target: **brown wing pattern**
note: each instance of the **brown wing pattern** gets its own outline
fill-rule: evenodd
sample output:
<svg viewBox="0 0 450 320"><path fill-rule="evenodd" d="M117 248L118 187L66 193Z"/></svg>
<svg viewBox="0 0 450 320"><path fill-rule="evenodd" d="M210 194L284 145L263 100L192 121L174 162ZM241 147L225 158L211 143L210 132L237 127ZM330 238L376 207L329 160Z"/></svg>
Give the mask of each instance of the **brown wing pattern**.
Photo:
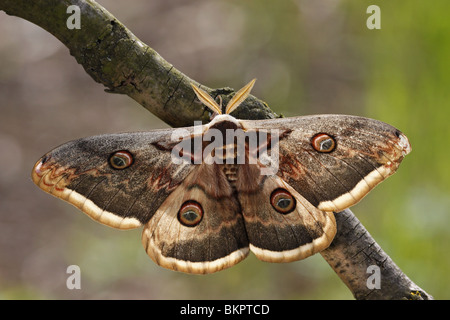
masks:
<svg viewBox="0 0 450 320"><path fill-rule="evenodd" d="M137 227L147 222L153 215L166 198L184 179L192 169L192 165L188 164L175 165L171 160L171 153L156 147L152 143L169 139L171 131L155 131L157 132L103 135L76 140L65 144L43 156L36 164L32 172L32 180L45 191L74 205L94 219L112 227L125 229ZM131 165L123 169L117 169L111 166L111 156L118 151L126 151L130 153L133 159Z"/></svg>
<svg viewBox="0 0 450 320"><path fill-rule="evenodd" d="M329 211L340 211L356 203L380 182L394 173L405 156L411 149L409 142L405 135L395 128L383 122L371 119L354 116L340 115L320 115L272 120L250 121L241 121L244 127L250 129L269 129L278 128L283 135L279 143L280 154L278 176L284 180L313 205L322 210ZM311 141L318 133L326 133L335 140L336 145L334 151L322 153L315 150L312 145Z"/></svg>

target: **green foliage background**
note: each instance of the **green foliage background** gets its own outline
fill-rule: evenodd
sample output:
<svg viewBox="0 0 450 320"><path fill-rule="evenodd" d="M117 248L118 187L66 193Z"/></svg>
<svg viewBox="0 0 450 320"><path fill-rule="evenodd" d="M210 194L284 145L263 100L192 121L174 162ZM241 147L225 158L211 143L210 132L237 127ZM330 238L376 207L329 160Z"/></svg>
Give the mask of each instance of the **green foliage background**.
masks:
<svg viewBox="0 0 450 320"><path fill-rule="evenodd" d="M349 0L299 1L230 0L162 1L98 1L141 39L188 76L211 87L229 86L239 88L255 76L258 80L253 93L268 103L273 110L286 116L320 113L343 113L372 117L394 125L409 137L413 150L406 158L395 175L384 182L352 210L381 246L412 280L437 299L450 299L449 255L450 197L449 149L445 144L450 138L450 37L449 0L353 1ZM193 276L172 272L156 266L146 255L140 244L140 232L119 232L95 223L71 207L43 193L33 186L28 174L34 163L42 154L66 141L88 135L112 132L144 130L165 126L128 98L104 93L101 85L95 84L56 39L35 26L0 12L0 149L7 150L0 161L3 172L0 176L0 299L112 298L182 299L353 299L351 294L320 255L295 263L277 265L260 262L252 256L231 269L208 276ZM82 271L82 290L72 291L65 287L66 269L69 264L78 264ZM366 8L374 3L381 8L381 30L368 30Z"/></svg>

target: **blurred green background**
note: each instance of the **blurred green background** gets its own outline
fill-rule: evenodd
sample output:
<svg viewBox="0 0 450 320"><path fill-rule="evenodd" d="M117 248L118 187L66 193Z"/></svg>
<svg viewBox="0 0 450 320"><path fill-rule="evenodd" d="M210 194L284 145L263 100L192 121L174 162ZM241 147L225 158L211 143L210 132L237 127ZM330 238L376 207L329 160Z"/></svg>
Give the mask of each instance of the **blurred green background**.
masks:
<svg viewBox="0 0 450 320"><path fill-rule="evenodd" d="M437 299L450 299L450 257L449 253L450 199L449 149L445 143L450 137L450 18L450 2L446 0L422 1L417 0L375 1L325 0L321 1L205 0L136 0L131 2L104 0L99 2L137 36L186 75L210 87L241 87L254 77L259 78L252 93L268 103L274 111L289 116L323 113L342 113L372 117L396 126L409 137L414 151L406 157L397 173L378 187L352 210L380 245L412 280ZM141 231L118 231L94 222L71 206L46 194L35 187L30 178L30 170L42 154L67 141L95 134L154 129L167 126L128 97L104 93L103 86L94 82L59 41L35 25L0 11L0 299L353 299L351 293L319 254L300 262L285 264L260 263L253 255L232 268L209 276L192 276L163 269L152 262L141 247ZM66 268L73 263L81 267L81 290L68 290ZM368 30L366 8L374 3L381 8L381 30Z"/></svg>

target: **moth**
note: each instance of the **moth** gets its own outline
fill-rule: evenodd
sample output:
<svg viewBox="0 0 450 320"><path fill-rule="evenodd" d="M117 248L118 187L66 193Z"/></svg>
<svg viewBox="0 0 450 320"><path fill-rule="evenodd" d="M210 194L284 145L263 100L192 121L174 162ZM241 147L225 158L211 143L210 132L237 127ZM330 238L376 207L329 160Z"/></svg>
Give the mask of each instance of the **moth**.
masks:
<svg viewBox="0 0 450 320"><path fill-rule="evenodd" d="M395 172L403 159L412 150L407 137L397 129L381 121L350 115L317 115L254 121L237 119L230 115L248 96L254 84L254 80L237 92L224 108L203 90L193 85L197 98L212 111L211 121L207 124L179 129L166 129L143 132L111 134L84 138L66 143L44 155L35 165L32 171L32 179L41 189L77 207L96 221L115 228L130 229L143 226L142 243L148 255L159 265L168 269L197 274L212 273L232 266L244 259L251 251L261 260L269 262L290 262L306 258L327 248L336 234L336 224L334 214L354 205L378 184Z"/></svg>

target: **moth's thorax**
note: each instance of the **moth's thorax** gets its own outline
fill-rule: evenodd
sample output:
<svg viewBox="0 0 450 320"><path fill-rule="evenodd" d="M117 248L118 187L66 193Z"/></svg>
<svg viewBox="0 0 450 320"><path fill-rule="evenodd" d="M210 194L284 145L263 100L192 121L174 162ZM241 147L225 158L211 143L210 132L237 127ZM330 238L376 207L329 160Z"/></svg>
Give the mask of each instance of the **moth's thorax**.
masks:
<svg viewBox="0 0 450 320"><path fill-rule="evenodd" d="M223 115L218 115L213 118L209 123L205 125L204 132L210 129L211 128L232 128L234 125L234 128L241 128L242 130L242 126L239 120L228 114L221 114Z"/></svg>
<svg viewBox="0 0 450 320"><path fill-rule="evenodd" d="M217 115L207 126L204 131L204 136L203 151L209 145L214 144L215 147L212 151L211 155L219 160L220 163L227 164L226 168L231 168L231 165L237 165L238 144L245 149L245 140L239 139L238 136L244 132L239 120L227 114L225 115Z"/></svg>
<svg viewBox="0 0 450 320"><path fill-rule="evenodd" d="M233 130L242 129L242 127L239 123L225 119L226 120L216 122L207 129L207 131L210 130L214 129L219 130L225 137L227 129L228 130Z"/></svg>
<svg viewBox="0 0 450 320"><path fill-rule="evenodd" d="M241 164L248 164L249 156L248 139L245 138L245 129L239 120L227 114L217 115L205 128L204 133L206 136L213 131L220 132L220 135L215 136L214 139L223 139L216 146L211 155L216 158L217 161L221 170L225 175L232 188L234 188L237 178L237 173ZM204 147L209 144L209 137L208 142L204 144Z"/></svg>

